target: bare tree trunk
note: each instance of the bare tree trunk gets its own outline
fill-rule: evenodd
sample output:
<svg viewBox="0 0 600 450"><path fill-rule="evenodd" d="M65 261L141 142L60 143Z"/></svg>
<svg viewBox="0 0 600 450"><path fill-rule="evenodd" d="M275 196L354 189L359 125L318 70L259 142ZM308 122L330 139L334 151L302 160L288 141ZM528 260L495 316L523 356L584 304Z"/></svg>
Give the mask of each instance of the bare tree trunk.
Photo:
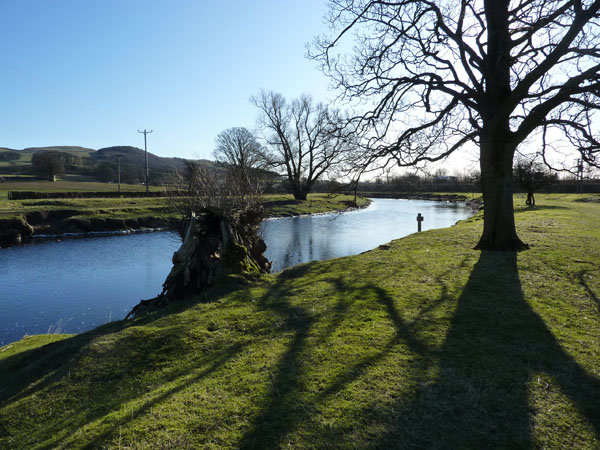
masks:
<svg viewBox="0 0 600 450"><path fill-rule="evenodd" d="M517 234L514 217L512 161L514 151L506 144L498 139L490 138L486 139L482 138L481 143L481 177L484 202L484 229L479 242L475 248L482 250L504 250L517 251L526 249L529 247L521 241Z"/></svg>
<svg viewBox="0 0 600 450"><path fill-rule="evenodd" d="M301 186L294 186L292 192L295 200L300 200L305 201L310 190L310 188L309 187Z"/></svg>

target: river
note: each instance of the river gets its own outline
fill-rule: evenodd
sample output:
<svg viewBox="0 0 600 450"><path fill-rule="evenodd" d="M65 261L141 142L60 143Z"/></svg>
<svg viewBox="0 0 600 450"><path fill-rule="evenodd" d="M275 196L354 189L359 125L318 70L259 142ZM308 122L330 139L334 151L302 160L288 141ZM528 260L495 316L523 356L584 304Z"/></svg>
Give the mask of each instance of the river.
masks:
<svg viewBox="0 0 600 450"><path fill-rule="evenodd" d="M153 297L160 293L162 284L171 268L171 255L181 245L174 233L159 233L49 241L0 250L0 345L5 345L29 334L52 333L80 333L112 320L122 319L139 300ZM337 214L329 214L265 220L260 228L267 245L266 257L273 262L273 272L307 261L327 259L359 253L417 231L416 215L420 212L424 217L423 230L451 226L457 221L468 217L472 212L462 204L412 200L375 199L367 209Z"/></svg>

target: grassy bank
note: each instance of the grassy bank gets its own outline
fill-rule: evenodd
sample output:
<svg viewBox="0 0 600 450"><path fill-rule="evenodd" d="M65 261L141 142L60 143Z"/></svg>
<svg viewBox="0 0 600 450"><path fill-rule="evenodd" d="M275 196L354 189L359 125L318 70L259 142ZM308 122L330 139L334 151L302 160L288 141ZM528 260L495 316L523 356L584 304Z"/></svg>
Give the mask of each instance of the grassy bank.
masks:
<svg viewBox="0 0 600 450"><path fill-rule="evenodd" d="M169 210L168 200L164 198L119 198L115 199L99 198L98 199L16 200L0 199L0 219L17 217L42 210L52 211L71 210L71 217L81 216L87 218L100 217L118 219L125 219L146 216L175 217L175 213ZM311 194L306 201L297 201L290 195L265 195L265 209L268 217L277 217L304 214L314 214L348 209L352 206L353 196L345 195L330 197L326 194ZM359 208L368 205L368 199L358 198Z"/></svg>
<svg viewBox="0 0 600 450"><path fill-rule="evenodd" d="M301 265L253 283L233 278L197 299L130 322L116 322L77 336L34 336L0 349L0 448L20 449L51 448L384 448L464 449L599 448L600 442L600 203L565 196L538 196L538 209L516 208L520 236L533 247L522 254L472 251L482 229L480 214L449 229L428 231L410 236L361 255Z"/></svg>

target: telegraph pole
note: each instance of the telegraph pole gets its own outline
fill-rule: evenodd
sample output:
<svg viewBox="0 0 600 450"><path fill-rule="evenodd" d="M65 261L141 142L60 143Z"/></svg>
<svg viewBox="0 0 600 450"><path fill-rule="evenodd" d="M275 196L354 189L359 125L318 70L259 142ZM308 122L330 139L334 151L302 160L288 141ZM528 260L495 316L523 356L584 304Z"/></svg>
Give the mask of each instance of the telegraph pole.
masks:
<svg viewBox="0 0 600 450"><path fill-rule="evenodd" d="M149 192L149 174L148 167L147 146L147 134L151 133L154 131L152 130L148 131L144 129L144 131L137 130L139 134L140 133L144 134L144 146L145 156L146 176L146 193L148 196Z"/></svg>
<svg viewBox="0 0 600 450"><path fill-rule="evenodd" d="M118 191L120 194L121 190L121 165L120 161L123 156L124 155L118 154L114 157L117 158L118 164Z"/></svg>

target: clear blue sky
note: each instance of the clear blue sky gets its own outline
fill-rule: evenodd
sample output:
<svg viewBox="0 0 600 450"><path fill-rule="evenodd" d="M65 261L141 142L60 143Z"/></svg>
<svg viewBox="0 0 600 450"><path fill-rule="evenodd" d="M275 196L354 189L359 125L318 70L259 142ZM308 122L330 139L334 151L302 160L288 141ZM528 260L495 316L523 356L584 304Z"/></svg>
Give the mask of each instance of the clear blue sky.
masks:
<svg viewBox="0 0 600 450"><path fill-rule="evenodd" d="M0 118L0 147L18 148L55 145L78 145L96 149L116 145L143 146L143 137L137 129L154 129L148 140L148 150L158 155L191 158L210 158L215 138L221 130L235 126L255 127L257 111L248 98L262 88L279 92L290 98L307 92L320 101L333 96L327 89L328 82L313 62L305 58L305 46L316 35L327 31L322 19L326 9L325 0L267 0L215 2L204 0L1 0L0 5L0 96L2 103Z"/></svg>

